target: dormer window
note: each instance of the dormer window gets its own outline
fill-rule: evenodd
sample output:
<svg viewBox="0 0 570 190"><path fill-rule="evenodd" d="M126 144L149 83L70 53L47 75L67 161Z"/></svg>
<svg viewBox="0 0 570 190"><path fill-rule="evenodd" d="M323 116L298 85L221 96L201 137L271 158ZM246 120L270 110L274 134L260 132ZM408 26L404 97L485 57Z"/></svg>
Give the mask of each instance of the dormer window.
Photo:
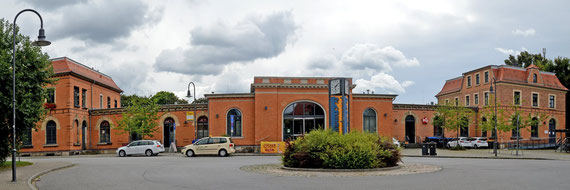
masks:
<svg viewBox="0 0 570 190"><path fill-rule="evenodd" d="M537 83L537 74L533 74L533 83Z"/></svg>

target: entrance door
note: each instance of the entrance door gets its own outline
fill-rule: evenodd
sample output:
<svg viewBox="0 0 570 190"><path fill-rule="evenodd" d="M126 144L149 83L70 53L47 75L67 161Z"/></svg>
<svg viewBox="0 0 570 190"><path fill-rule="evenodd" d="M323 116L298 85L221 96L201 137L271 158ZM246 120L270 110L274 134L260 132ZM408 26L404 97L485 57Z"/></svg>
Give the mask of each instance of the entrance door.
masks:
<svg viewBox="0 0 570 190"><path fill-rule="evenodd" d="M82 124L82 136L81 134L82 142L82 150L86 150L86 131L87 125L85 121Z"/></svg>
<svg viewBox="0 0 570 190"><path fill-rule="evenodd" d="M173 119L171 118L167 118L164 122L164 129L163 127L164 134L164 146L166 147L170 147L171 143L174 142L175 131L174 127L175 123Z"/></svg>
<svg viewBox="0 0 570 190"><path fill-rule="evenodd" d="M405 134L406 140L410 143L415 143L415 119L413 116L409 115L405 118Z"/></svg>
<svg viewBox="0 0 570 190"><path fill-rule="evenodd" d="M209 135L208 122L208 118L204 116L203 116L199 118L198 117L197 124L197 139L202 139L200 138L208 137Z"/></svg>
<svg viewBox="0 0 570 190"><path fill-rule="evenodd" d="M552 118L549 122L549 143L556 143L556 135L555 131L556 127L556 121L553 119Z"/></svg>

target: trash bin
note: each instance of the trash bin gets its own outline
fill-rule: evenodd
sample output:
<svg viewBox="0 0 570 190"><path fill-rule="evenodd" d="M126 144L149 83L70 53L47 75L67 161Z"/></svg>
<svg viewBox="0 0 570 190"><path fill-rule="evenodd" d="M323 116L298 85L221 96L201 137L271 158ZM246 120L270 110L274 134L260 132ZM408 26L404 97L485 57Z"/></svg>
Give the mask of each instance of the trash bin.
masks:
<svg viewBox="0 0 570 190"><path fill-rule="evenodd" d="M428 145L429 144L425 143L420 144L422 145L422 155L429 155L428 152Z"/></svg>
<svg viewBox="0 0 570 190"><path fill-rule="evenodd" d="M429 146L429 151L430 155L434 156L437 155L436 150L436 143L430 143Z"/></svg>

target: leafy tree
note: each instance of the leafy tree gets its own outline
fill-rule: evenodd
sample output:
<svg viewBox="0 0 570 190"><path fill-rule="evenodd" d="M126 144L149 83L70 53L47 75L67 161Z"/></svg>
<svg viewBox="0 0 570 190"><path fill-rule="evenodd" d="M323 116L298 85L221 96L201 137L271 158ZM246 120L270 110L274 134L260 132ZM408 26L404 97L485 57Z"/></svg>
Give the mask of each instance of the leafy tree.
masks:
<svg viewBox="0 0 570 190"><path fill-rule="evenodd" d="M439 105L436 109L436 114L438 119L434 120L434 125L438 125L445 129L452 131L457 131L457 137L461 136L460 135L460 129L468 127L470 122L469 119L464 118L471 118L474 114L473 110L469 108L462 106L457 106L453 103L449 102Z"/></svg>
<svg viewBox="0 0 570 190"><path fill-rule="evenodd" d="M16 135L18 143L23 141L25 131L34 129L37 123L46 112L42 105L47 95L46 89L43 88L48 84L52 84L56 81L51 78L53 75L53 69L49 60L49 56L41 51L40 47L32 46L29 37L18 34L16 37L16 103ZM12 72L13 30L14 26L4 19L0 19L0 163L4 162L6 157L11 154L12 144L12 124L13 120L12 101Z"/></svg>
<svg viewBox="0 0 570 190"><path fill-rule="evenodd" d="M123 95L122 93L121 98L121 107L127 107L132 105L135 99L150 99L149 97L141 96L135 95L137 94L129 95Z"/></svg>
<svg viewBox="0 0 570 190"><path fill-rule="evenodd" d="M153 134L159 130L158 125L158 119L162 116L158 114L159 112L160 106L150 99L146 98L134 98L130 106L126 107L124 112L122 114L122 118L118 121L118 125L113 128L121 130L118 134L131 133L135 133L139 135L144 139L146 137L153 137Z"/></svg>
<svg viewBox="0 0 570 190"><path fill-rule="evenodd" d="M204 97L197 99L196 100L191 103L193 104L203 104L208 103L208 99Z"/></svg>
<svg viewBox="0 0 570 190"><path fill-rule="evenodd" d="M520 67L525 67L525 68L531 65L532 64L536 65L542 70L544 70L546 66L547 65L551 64L551 61L544 57L540 53L536 54L532 54L526 51L525 51L514 57L513 55L509 55L508 59L504 61L506 65L508 65Z"/></svg>
<svg viewBox="0 0 570 190"><path fill-rule="evenodd" d="M174 93L165 91L162 91L158 92L153 96L150 98L158 104L160 105L167 104L188 104L188 101L178 98Z"/></svg>

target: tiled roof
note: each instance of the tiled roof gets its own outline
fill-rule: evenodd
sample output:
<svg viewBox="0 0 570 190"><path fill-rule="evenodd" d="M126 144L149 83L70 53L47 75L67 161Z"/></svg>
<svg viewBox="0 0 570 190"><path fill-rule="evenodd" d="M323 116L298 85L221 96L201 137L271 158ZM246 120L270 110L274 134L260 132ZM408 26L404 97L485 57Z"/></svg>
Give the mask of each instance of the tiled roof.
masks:
<svg viewBox="0 0 570 190"><path fill-rule="evenodd" d="M564 86L561 83L554 73L540 71L539 73L544 83L529 83L527 80L530 73L530 69L539 69L535 65L531 65L525 69L520 68L516 67L512 67L503 65L493 68L493 72L494 72L498 82L506 82L515 83L532 86L546 87L549 88L568 91L568 89Z"/></svg>
<svg viewBox="0 0 570 190"><path fill-rule="evenodd" d="M441 95L459 91L461 90L463 79L463 77L458 77L453 79L447 80L442 89L436 96L436 97Z"/></svg>
<svg viewBox="0 0 570 190"><path fill-rule="evenodd" d="M78 77L83 77L89 80L94 80L98 84L118 92L123 92L116 84L111 77L90 68L84 65L66 57L51 59L55 75L70 74L74 74L80 76Z"/></svg>

